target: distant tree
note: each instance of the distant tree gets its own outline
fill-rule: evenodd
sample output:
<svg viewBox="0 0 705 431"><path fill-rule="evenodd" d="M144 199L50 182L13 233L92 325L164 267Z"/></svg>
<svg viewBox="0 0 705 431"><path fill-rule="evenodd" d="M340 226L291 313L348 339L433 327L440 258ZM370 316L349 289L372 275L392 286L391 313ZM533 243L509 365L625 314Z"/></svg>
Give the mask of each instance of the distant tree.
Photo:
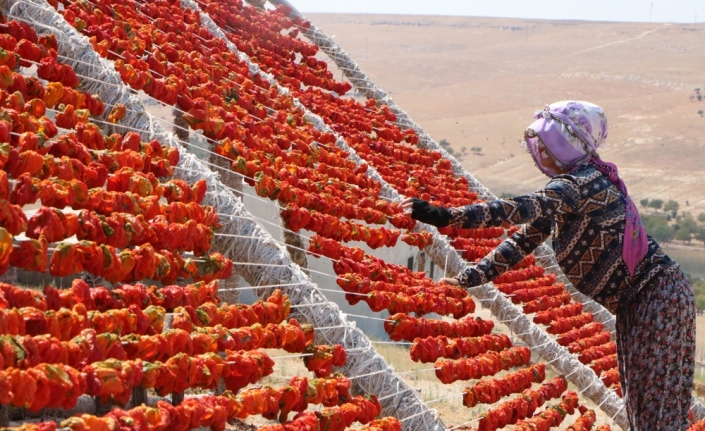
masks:
<svg viewBox="0 0 705 431"><path fill-rule="evenodd" d="M699 117L703 117L705 113L705 111L701 110L698 110L697 113L701 116ZM701 95L700 97L702 97Z"/></svg>
<svg viewBox="0 0 705 431"><path fill-rule="evenodd" d="M659 225L649 231L649 234L659 242L670 242L674 237L675 233L672 227L665 223L663 225Z"/></svg>
<svg viewBox="0 0 705 431"><path fill-rule="evenodd" d="M663 200L659 199L654 199L649 202L648 206L655 209L656 211L657 213L658 211L658 210L662 208L663 204Z"/></svg>
<svg viewBox="0 0 705 431"><path fill-rule="evenodd" d="M444 138L438 142L441 147L447 151L449 155L455 157L458 161L462 161L464 153L457 152L451 147L451 143L447 140Z"/></svg>
<svg viewBox="0 0 705 431"><path fill-rule="evenodd" d="M679 203L673 200L668 200L670 201L666 202L663 208L665 212L671 212L673 217L677 215L679 208Z"/></svg>
<svg viewBox="0 0 705 431"><path fill-rule="evenodd" d="M696 301L696 308L700 310L705 309L705 281L701 280L696 281L692 282L692 287L693 291Z"/></svg>
<svg viewBox="0 0 705 431"><path fill-rule="evenodd" d="M705 223L705 212L699 214L697 220L702 223Z"/></svg>
<svg viewBox="0 0 705 431"><path fill-rule="evenodd" d="M680 226L682 230L686 230L690 233L695 233L699 228L696 221L689 215L688 217L684 217L680 222Z"/></svg>
<svg viewBox="0 0 705 431"><path fill-rule="evenodd" d="M649 199L647 198L643 199L641 199L640 202L641 205L646 208L649 204Z"/></svg>
<svg viewBox="0 0 705 431"><path fill-rule="evenodd" d="M704 227L700 227L695 233L694 237L697 241L701 241L705 246L705 229Z"/></svg>
<svg viewBox="0 0 705 431"><path fill-rule="evenodd" d="M516 196L512 193L502 192L500 196L499 195L500 199L512 198Z"/></svg>
<svg viewBox="0 0 705 431"><path fill-rule="evenodd" d="M658 241L662 242L666 242L670 241L674 238L675 232L673 227L669 225L665 218L655 215L645 214L641 217L647 232Z"/></svg>
<svg viewBox="0 0 705 431"><path fill-rule="evenodd" d="M705 295L697 297L696 298L696 307L698 310L702 310L705 309Z"/></svg>
<svg viewBox="0 0 705 431"><path fill-rule="evenodd" d="M692 239L691 232L687 229L682 228L675 232L675 239L681 241L690 243L691 239Z"/></svg>

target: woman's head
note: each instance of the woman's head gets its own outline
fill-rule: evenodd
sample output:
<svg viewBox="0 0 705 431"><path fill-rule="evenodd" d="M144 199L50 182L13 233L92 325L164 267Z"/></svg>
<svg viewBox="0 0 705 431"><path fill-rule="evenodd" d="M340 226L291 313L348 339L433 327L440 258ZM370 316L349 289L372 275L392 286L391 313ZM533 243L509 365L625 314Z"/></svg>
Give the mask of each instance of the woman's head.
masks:
<svg viewBox="0 0 705 431"><path fill-rule="evenodd" d="M606 140L608 131L607 122L604 112L599 106L587 102L569 101L560 101L547 106L544 110L536 112L534 116L537 120L527 128L525 134L525 144L539 167L544 173L551 177L569 171L574 167L589 160L597 155L597 150ZM553 160L546 160L547 155Z"/></svg>
<svg viewBox="0 0 705 431"><path fill-rule="evenodd" d="M556 159L540 138L537 135L535 143L529 144L530 151L535 162L541 171L551 177L562 174L568 173L571 169L571 167L565 165Z"/></svg>

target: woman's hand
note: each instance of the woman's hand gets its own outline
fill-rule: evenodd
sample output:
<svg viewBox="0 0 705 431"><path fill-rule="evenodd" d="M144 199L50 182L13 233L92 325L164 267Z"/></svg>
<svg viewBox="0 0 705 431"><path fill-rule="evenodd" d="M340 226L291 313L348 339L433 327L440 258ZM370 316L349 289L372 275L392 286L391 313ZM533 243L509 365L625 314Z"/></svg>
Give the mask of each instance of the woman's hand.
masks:
<svg viewBox="0 0 705 431"><path fill-rule="evenodd" d="M412 212L413 206L413 202L414 198L408 197L403 199L400 205L402 209L405 214L411 214Z"/></svg>
<svg viewBox="0 0 705 431"><path fill-rule="evenodd" d="M442 227L447 226L450 220L450 213L445 207L432 205L427 201L416 198L405 198L400 204L401 207L404 213L410 215L411 218L437 227Z"/></svg>
<svg viewBox="0 0 705 431"><path fill-rule="evenodd" d="M458 279L456 278L441 278L439 281L439 283L444 283L457 287L461 286L460 285L460 283Z"/></svg>

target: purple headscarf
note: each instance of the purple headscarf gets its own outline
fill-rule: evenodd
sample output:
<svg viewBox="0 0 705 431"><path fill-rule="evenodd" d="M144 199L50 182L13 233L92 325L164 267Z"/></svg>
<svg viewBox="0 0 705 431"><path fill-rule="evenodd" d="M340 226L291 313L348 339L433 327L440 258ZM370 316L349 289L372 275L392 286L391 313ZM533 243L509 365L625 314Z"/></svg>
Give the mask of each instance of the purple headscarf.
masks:
<svg viewBox="0 0 705 431"><path fill-rule="evenodd" d="M626 223L623 243L622 256L630 275L633 275L636 267L645 256L648 250L648 240L637 209L628 194L626 186L619 176L617 168L614 164L602 161L597 153L597 148L604 144L608 133L607 121L604 112L599 106L587 102L563 101L547 105L543 111L537 111L534 116L537 120L528 127L525 133L525 143L540 169L551 178L560 173L542 165L539 160L550 155L558 167L569 171L591 160L600 172L607 176L624 196L626 207ZM543 143L548 155L540 149L539 143Z"/></svg>

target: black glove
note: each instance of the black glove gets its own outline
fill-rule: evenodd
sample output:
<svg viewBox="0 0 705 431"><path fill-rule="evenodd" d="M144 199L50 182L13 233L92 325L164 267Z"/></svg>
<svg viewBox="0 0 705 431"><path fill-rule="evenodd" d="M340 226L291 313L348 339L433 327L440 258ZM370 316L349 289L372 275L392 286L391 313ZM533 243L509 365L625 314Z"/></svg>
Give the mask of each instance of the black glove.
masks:
<svg viewBox="0 0 705 431"><path fill-rule="evenodd" d="M421 199L413 198L413 203L411 217L416 220L438 227L444 227L448 225L450 221L451 215L449 210L443 207L430 205L427 201Z"/></svg>

